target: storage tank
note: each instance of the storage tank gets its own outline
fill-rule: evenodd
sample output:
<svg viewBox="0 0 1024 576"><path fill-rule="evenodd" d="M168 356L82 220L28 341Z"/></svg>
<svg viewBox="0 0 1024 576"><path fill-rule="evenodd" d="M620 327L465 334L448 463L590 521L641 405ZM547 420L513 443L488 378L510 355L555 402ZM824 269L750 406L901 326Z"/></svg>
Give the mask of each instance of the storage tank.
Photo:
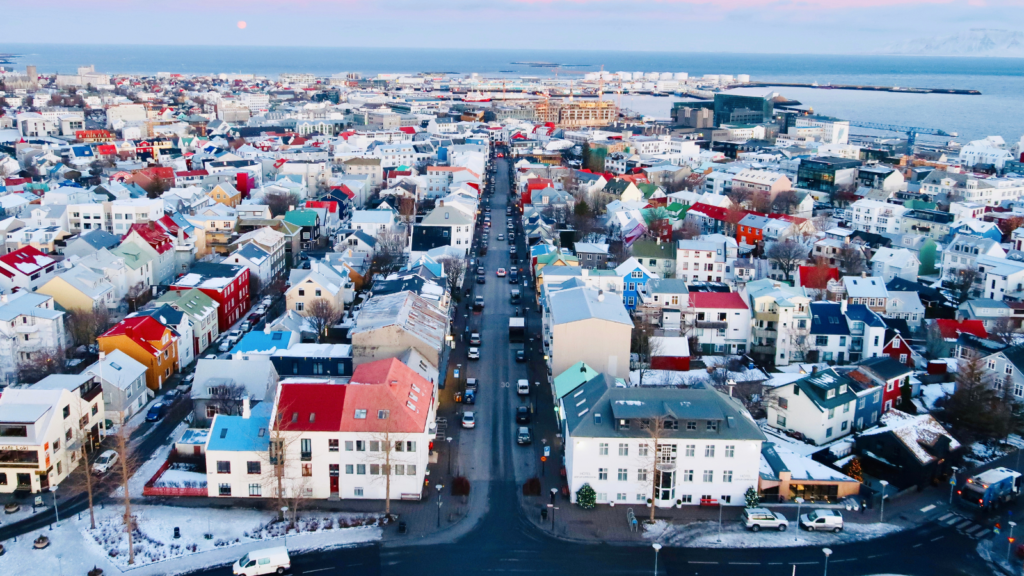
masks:
<svg viewBox="0 0 1024 576"><path fill-rule="evenodd" d="M674 75L670 72L663 72L659 74L659 80L672 80Z"/></svg>
<svg viewBox="0 0 1024 576"><path fill-rule="evenodd" d="M743 83L749 83L750 81L750 76L746 74L741 74L737 75L737 81Z"/></svg>
<svg viewBox="0 0 1024 576"><path fill-rule="evenodd" d="M633 74L629 72L618 72L616 73L619 79L623 81L632 81L633 77Z"/></svg>
<svg viewBox="0 0 1024 576"><path fill-rule="evenodd" d="M674 80L684 81L688 79L688 73L684 72L678 72L674 73Z"/></svg>
<svg viewBox="0 0 1024 576"><path fill-rule="evenodd" d="M642 80L644 77L644 73L639 71L633 73L633 80Z"/></svg>
<svg viewBox="0 0 1024 576"><path fill-rule="evenodd" d="M645 82L642 84L643 90L654 90L655 86L656 85L652 82Z"/></svg>
<svg viewBox="0 0 1024 576"><path fill-rule="evenodd" d="M719 76L719 81L722 83L728 83L733 81L733 75L723 74Z"/></svg>
<svg viewBox="0 0 1024 576"><path fill-rule="evenodd" d="M599 79L600 75L598 72L589 72L584 75L584 80L589 81L594 81Z"/></svg>
<svg viewBox="0 0 1024 576"><path fill-rule="evenodd" d="M719 83L720 79L719 75L713 74L705 74L703 77L704 80L710 82L715 83Z"/></svg>

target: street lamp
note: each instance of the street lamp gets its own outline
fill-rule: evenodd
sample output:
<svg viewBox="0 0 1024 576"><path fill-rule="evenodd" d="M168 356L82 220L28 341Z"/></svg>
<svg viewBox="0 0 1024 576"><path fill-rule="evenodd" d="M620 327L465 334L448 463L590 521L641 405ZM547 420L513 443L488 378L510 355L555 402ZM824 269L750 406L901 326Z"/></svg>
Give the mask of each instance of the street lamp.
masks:
<svg viewBox="0 0 1024 576"><path fill-rule="evenodd" d="M953 496L956 485L956 474L959 468L955 466L952 466L952 475L950 483L950 497L949 504L952 505Z"/></svg>
<svg viewBox="0 0 1024 576"><path fill-rule="evenodd" d="M654 572L655 576L657 576L658 568L657 570L658 558L658 553L663 546L659 543L653 543L652 546L655 552L655 557Z"/></svg>
<svg viewBox="0 0 1024 576"><path fill-rule="evenodd" d="M1008 539L1008 544L1007 561L1010 562L1010 554L1012 549L1012 545L1015 540L1013 536L1014 527L1016 526L1016 522L1010 521L1007 523L1010 527L1010 533Z"/></svg>
<svg viewBox="0 0 1024 576"><path fill-rule="evenodd" d="M57 502L57 495L56 497L57 486L51 486L50 489L52 496L54 506L56 521L56 523L59 528L59 512Z"/></svg>
<svg viewBox="0 0 1024 576"><path fill-rule="evenodd" d="M719 518L719 527L717 543L721 543L722 521L722 517L723 505L720 499L719 501L719 509L720 513Z"/></svg>
<svg viewBox="0 0 1024 576"><path fill-rule="evenodd" d="M827 570L829 557L832 553L832 550L828 548L823 548L822 550L825 556L824 571L824 572L823 576L827 576Z"/></svg>
<svg viewBox="0 0 1024 576"><path fill-rule="evenodd" d="M880 522L884 522L884 502L886 498L886 488L889 483L885 480L880 480L879 482L882 487L881 507L880 514Z"/></svg>
<svg viewBox="0 0 1024 576"><path fill-rule="evenodd" d="M283 521L285 521L284 542L285 548L287 548L287 534L288 530L287 521L287 516L288 508L288 506L281 507Z"/></svg>
<svg viewBox="0 0 1024 576"><path fill-rule="evenodd" d="M795 532L794 541L798 541L798 536L800 525L801 520L800 511L802 504L805 500L801 497L797 497L794 501L798 504L797 525L798 530Z"/></svg>
<svg viewBox="0 0 1024 576"><path fill-rule="evenodd" d="M448 444L448 475L451 475L451 458L452 454L451 447L451 441L454 439L451 437L446 437L446 441Z"/></svg>
<svg viewBox="0 0 1024 576"><path fill-rule="evenodd" d="M435 487L437 491L438 496L437 507L438 512L437 517L437 527L440 528L441 508L441 492L443 488L443 484L436 484Z"/></svg>

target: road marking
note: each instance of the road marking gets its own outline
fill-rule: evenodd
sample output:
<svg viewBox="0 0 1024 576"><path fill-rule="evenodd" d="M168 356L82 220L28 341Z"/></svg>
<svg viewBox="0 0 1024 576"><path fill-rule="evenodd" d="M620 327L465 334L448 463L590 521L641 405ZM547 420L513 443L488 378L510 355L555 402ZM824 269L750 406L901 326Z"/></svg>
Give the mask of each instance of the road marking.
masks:
<svg viewBox="0 0 1024 576"><path fill-rule="evenodd" d="M958 516L954 516L945 522L947 525L952 525L962 520L962 518Z"/></svg>
<svg viewBox="0 0 1024 576"><path fill-rule="evenodd" d="M952 516L954 515L952 513L948 513L937 519L937 520L941 522L946 520Z"/></svg>
<svg viewBox="0 0 1024 576"><path fill-rule="evenodd" d="M936 508L936 506L934 505L929 505L919 510L922 512L927 512Z"/></svg>
<svg viewBox="0 0 1024 576"><path fill-rule="evenodd" d="M334 567L329 567L325 568L321 568L312 570L304 571L303 574L306 574L318 572L330 570L334 569Z"/></svg>
<svg viewBox="0 0 1024 576"><path fill-rule="evenodd" d="M932 539L929 541L933 542L937 541L945 537L943 536L939 536L937 537Z"/></svg>
<svg viewBox="0 0 1024 576"><path fill-rule="evenodd" d="M877 554L879 555L873 555L866 557L869 559L877 558L878 557L882 556L882 554Z"/></svg>
<svg viewBox="0 0 1024 576"><path fill-rule="evenodd" d="M924 543L919 543L912 546L912 548L916 548L922 546L923 544Z"/></svg>
<svg viewBox="0 0 1024 576"><path fill-rule="evenodd" d="M793 565L815 565L819 563L817 562L791 562L788 564Z"/></svg>
<svg viewBox="0 0 1024 576"><path fill-rule="evenodd" d="M981 530L983 527L979 525L975 525L966 531L969 535L974 532Z"/></svg>
<svg viewBox="0 0 1024 576"><path fill-rule="evenodd" d="M974 523L970 520L963 520L963 521L956 525L956 529L961 529L965 527Z"/></svg>
<svg viewBox="0 0 1024 576"><path fill-rule="evenodd" d="M986 529L982 531L976 534L972 536L979 539L981 539L991 531L988 529Z"/></svg>
<svg viewBox="0 0 1024 576"><path fill-rule="evenodd" d="M689 564L702 564L715 565L719 564L718 562L708 561L688 561Z"/></svg>
<svg viewBox="0 0 1024 576"><path fill-rule="evenodd" d="M768 565L783 565L783 563L781 562L768 562Z"/></svg>
<svg viewBox="0 0 1024 576"><path fill-rule="evenodd" d="M727 564L734 565L760 565L760 563L758 562L730 562Z"/></svg>

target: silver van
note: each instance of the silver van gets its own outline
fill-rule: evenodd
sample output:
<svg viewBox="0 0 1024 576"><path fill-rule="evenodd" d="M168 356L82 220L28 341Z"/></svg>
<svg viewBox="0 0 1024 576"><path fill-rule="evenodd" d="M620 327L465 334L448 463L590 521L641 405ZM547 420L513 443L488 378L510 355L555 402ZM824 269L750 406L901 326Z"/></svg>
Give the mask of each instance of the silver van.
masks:
<svg viewBox="0 0 1024 576"><path fill-rule="evenodd" d="M843 518L840 512L836 510L826 509L820 509L811 512L800 517L800 525L809 531L830 531L838 533L843 529Z"/></svg>
<svg viewBox="0 0 1024 576"><path fill-rule="evenodd" d="M745 508L742 513L742 519L745 526L752 531L757 532L763 528L784 531L788 528L788 521L782 514L771 511L765 508Z"/></svg>

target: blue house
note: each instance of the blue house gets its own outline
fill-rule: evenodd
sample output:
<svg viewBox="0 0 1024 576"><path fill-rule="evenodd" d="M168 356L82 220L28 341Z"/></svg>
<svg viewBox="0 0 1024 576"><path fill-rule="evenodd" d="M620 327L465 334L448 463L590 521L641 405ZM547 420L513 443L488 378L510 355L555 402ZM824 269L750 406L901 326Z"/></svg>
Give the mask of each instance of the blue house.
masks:
<svg viewBox="0 0 1024 576"><path fill-rule="evenodd" d="M875 426L880 418L882 410L883 388L869 378L858 371L854 370L847 374L851 380L850 388L857 396L854 419L853 430L860 431Z"/></svg>
<svg viewBox="0 0 1024 576"><path fill-rule="evenodd" d="M811 302L811 308L812 320L809 337L810 339L808 356L808 361L813 361L844 364L848 360L849 342L851 335L850 329L840 303L820 302ZM816 351L817 358L813 358Z"/></svg>
<svg viewBox="0 0 1024 576"><path fill-rule="evenodd" d="M659 276L643 265L636 258L632 257L615 268L616 272L623 280L623 301L628 311L634 310L640 302L640 292L646 292L646 285L648 280L652 278L658 278Z"/></svg>
<svg viewBox="0 0 1024 576"><path fill-rule="evenodd" d="M1002 242L1002 233L996 224L979 220L970 219L964 220L951 227L951 232L950 237L954 237L958 234L966 236L970 236L988 238L998 242Z"/></svg>
<svg viewBox="0 0 1024 576"><path fill-rule="evenodd" d="M242 338L231 350L233 360L249 360L257 358L270 359L276 352L288 349L292 346L301 342L301 336L298 332L286 331L252 331L245 334Z"/></svg>

